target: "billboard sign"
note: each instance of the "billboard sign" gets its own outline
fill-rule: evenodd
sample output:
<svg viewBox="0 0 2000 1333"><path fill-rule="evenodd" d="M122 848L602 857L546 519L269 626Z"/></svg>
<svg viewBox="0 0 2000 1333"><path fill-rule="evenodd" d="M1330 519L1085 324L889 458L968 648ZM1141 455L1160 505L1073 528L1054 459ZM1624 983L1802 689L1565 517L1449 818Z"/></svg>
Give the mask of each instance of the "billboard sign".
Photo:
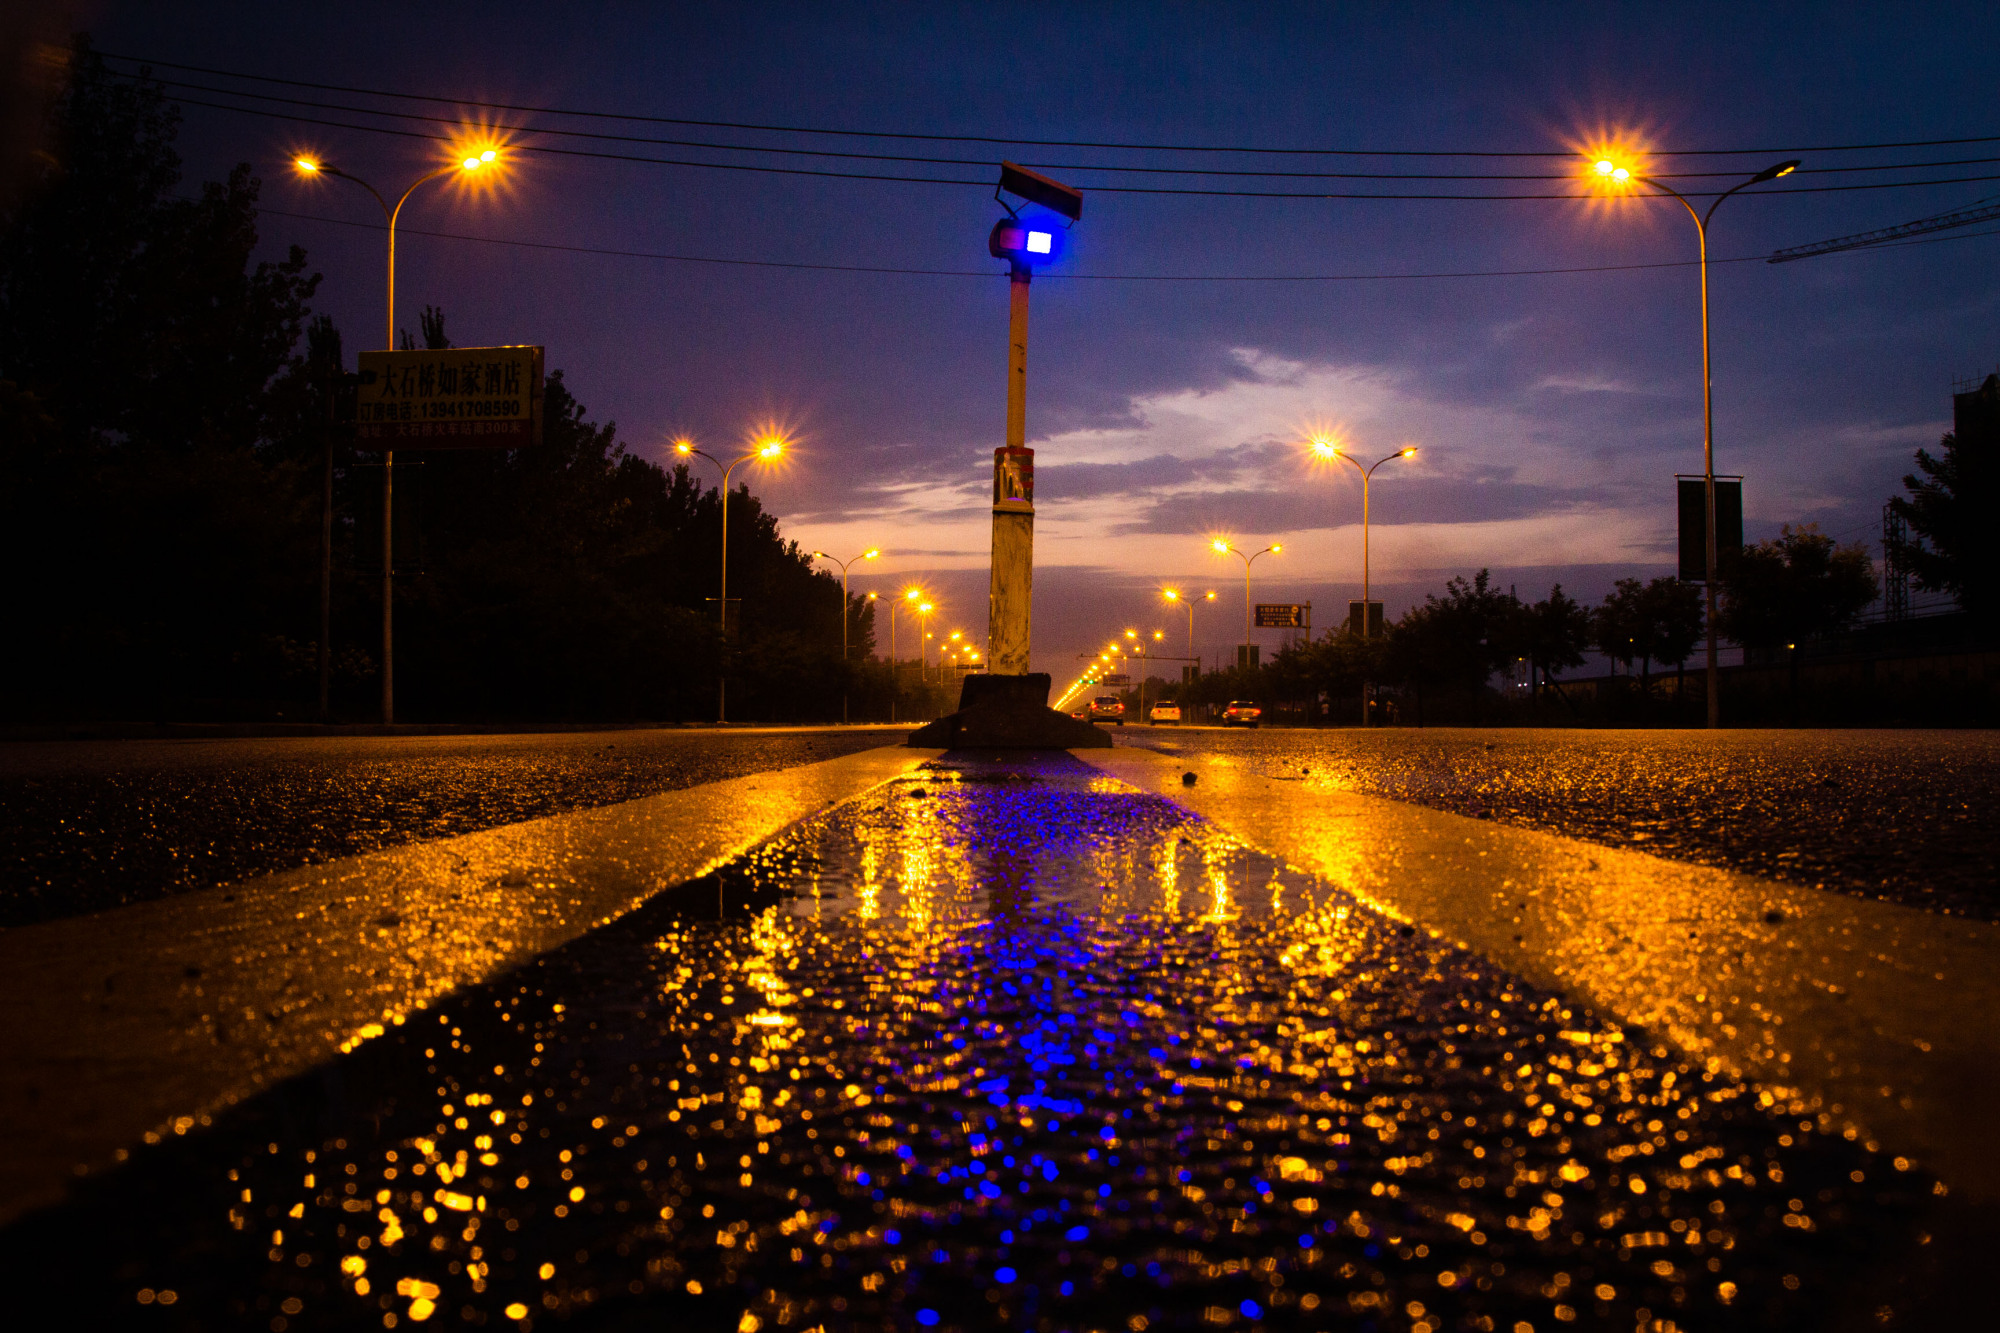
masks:
<svg viewBox="0 0 2000 1333"><path fill-rule="evenodd" d="M1098 684L1109 687L1129 686L1131 682L1129 673L1111 673L1100 678Z"/></svg>
<svg viewBox="0 0 2000 1333"><path fill-rule="evenodd" d="M1257 628L1281 628L1304 629L1310 628L1310 603L1300 604L1259 604L1255 605L1255 624Z"/></svg>
<svg viewBox="0 0 2000 1333"><path fill-rule="evenodd" d="M1361 637L1378 637L1384 633L1383 602L1372 600L1366 603L1367 619L1365 631L1363 624L1363 602L1351 599L1348 605L1347 631L1350 635Z"/></svg>
<svg viewBox="0 0 2000 1333"><path fill-rule="evenodd" d="M543 347L536 346L360 352L355 420L357 442L364 447L389 449L516 448L540 443L543 399Z"/></svg>

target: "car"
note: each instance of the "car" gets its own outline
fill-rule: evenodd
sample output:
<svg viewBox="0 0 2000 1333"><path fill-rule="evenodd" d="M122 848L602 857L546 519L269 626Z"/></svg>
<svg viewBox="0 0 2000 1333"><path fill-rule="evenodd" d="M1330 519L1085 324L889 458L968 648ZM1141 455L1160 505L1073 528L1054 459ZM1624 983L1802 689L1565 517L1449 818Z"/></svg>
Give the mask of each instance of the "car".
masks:
<svg viewBox="0 0 2000 1333"><path fill-rule="evenodd" d="M1088 720L1092 722L1107 722L1122 726L1124 722L1124 704L1118 695L1101 695L1093 698L1088 709Z"/></svg>
<svg viewBox="0 0 2000 1333"><path fill-rule="evenodd" d="M1179 705L1174 703L1161 703L1153 706L1149 715L1150 724L1172 723L1179 724L1182 720L1182 714Z"/></svg>
<svg viewBox="0 0 2000 1333"><path fill-rule="evenodd" d="M1231 701L1222 713L1221 721L1224 726L1242 726L1255 729L1259 726L1262 712L1261 707L1252 701L1239 700Z"/></svg>

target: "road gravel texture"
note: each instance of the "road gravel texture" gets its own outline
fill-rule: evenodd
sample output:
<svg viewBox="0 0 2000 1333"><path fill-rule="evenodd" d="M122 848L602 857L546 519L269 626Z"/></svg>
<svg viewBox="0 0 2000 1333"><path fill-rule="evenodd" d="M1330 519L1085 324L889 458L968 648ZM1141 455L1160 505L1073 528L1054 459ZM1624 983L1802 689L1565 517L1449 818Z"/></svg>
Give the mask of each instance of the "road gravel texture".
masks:
<svg viewBox="0 0 2000 1333"><path fill-rule="evenodd" d="M1179 808L1061 757L928 768L841 808L499 981L458 994L342 1058L80 1187L71 1202L0 1233L0 1250L79 1326L340 1330L428 1320L506 1328L875 1328L1528 1330L1904 1328L1948 1261L1936 1182L1819 1121L1760 1110L1755 1093L1248 848Z"/></svg>
<svg viewBox="0 0 2000 1333"><path fill-rule="evenodd" d="M1122 735L1120 741L1172 753L1226 754L1270 775L1371 794L1560 835L1990 921L2000 919L2000 736L1986 731L1627 731L1528 729L1158 729Z"/></svg>
<svg viewBox="0 0 2000 1333"><path fill-rule="evenodd" d="M626 730L576 733L457 736L42 742L0 744L0 927L75 915L417 841L431 840L829 758L905 739L906 730L843 729L753 731Z"/></svg>

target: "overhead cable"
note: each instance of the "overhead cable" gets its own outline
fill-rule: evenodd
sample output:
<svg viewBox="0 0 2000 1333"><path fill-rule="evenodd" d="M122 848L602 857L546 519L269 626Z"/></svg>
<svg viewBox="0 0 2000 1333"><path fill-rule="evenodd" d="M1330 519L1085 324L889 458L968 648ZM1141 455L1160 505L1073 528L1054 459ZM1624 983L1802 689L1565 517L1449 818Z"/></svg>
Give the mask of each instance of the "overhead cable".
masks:
<svg viewBox="0 0 2000 1333"><path fill-rule="evenodd" d="M1056 281L1175 283L1227 282L1232 283L1317 283L1471 279L1623 272L1694 267L1700 262L1693 259L1632 264L1497 270L1329 274L1102 274L1047 271L1041 276ZM696 264L884 275L983 278L1006 277L1007 269L949 269L837 264L732 258L586 246L454 233L399 226L397 234L564 253ZM386 230L381 223L259 207L260 214L376 231ZM1710 266L1763 262L1767 256L1753 255L1711 259ZM2000 230L1902 243L1916 245L1998 234Z"/></svg>
<svg viewBox="0 0 2000 1333"><path fill-rule="evenodd" d="M1419 180L1574 181L1575 172L1470 173L1466 172L1340 172L1210 167L1144 166L1102 163L1029 161L1022 165L1049 171L1161 175L1302 179ZM480 127L485 132L715 150L726 152L949 166L995 167L997 158L958 158L715 142L542 126L493 125ZM176 80L152 80L161 87L284 105L449 126L462 126L464 118L409 111L389 111L370 107L250 92ZM2000 163L2000 156L1923 161L1840 165L1797 169L1794 176L1927 169ZM1739 179L1740 170L1655 173L1668 180ZM236 107L253 115L263 108Z"/></svg>
<svg viewBox="0 0 2000 1333"><path fill-rule="evenodd" d="M1283 148L1258 145L1212 145L1151 143L1132 141L1056 139L904 131L886 131L697 119L503 102L291 79L99 51L107 60L283 86L482 109L759 132L1008 145L1183 152L1251 153L1297 156L1529 158L1572 158L1574 150L1450 150ZM1718 156L1799 154L1947 146L2000 142L2000 135L1864 143L1709 149L1654 150L1649 156Z"/></svg>
<svg viewBox="0 0 2000 1333"><path fill-rule="evenodd" d="M1586 200L1601 197L1590 191L1486 193L1319 191L1216 189L1189 187L1100 185L1091 187L1093 193L1170 196L1315 200L1510 201ZM966 179L669 158L524 143L514 150L545 155L738 172L992 189L992 179ZM453 142L450 136L176 97L176 103L271 119L444 143ZM1787 195L1909 188L2000 180L2000 173L1919 180L1794 187L1761 191L1760 198ZM1711 198L1721 191L1681 191L1691 199Z"/></svg>

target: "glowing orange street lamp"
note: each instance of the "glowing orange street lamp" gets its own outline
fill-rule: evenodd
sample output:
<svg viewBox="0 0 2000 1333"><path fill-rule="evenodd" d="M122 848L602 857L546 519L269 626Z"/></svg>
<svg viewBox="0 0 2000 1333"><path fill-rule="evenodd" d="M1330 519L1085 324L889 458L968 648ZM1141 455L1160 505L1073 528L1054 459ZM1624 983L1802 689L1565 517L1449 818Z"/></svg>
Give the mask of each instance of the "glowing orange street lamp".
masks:
<svg viewBox="0 0 2000 1333"><path fill-rule="evenodd" d="M906 609L913 615L922 595L920 589L912 587L905 590L901 598L890 604L891 653L889 660L891 676L891 723L897 720L897 701L899 693L898 660L896 646L896 612L900 609Z"/></svg>
<svg viewBox="0 0 2000 1333"><path fill-rule="evenodd" d="M872 548L843 562L825 552L815 550L811 555L817 559L825 559L840 566L842 581L842 641L843 673L849 657L849 641L848 624L851 614L848 588L849 580L848 570L851 563L878 558L881 554L878 548ZM844 673L843 676L843 725L848 723L848 698Z"/></svg>
<svg viewBox="0 0 2000 1333"><path fill-rule="evenodd" d="M1706 537L1704 573L1707 630L1705 679L1707 727L1720 727L1716 617L1718 558L1713 437L1710 328L1708 286L1707 229L1714 213L1723 201L1740 190L1788 175L1802 165L1799 159L1779 161L1716 196L1705 212L1699 212L1687 198L1658 178L1638 174L1631 166L1608 157L1597 157L1588 167L1584 179L1602 190L1619 193L1637 181L1681 202L1696 225L1699 249L1704 408L1704 502Z"/></svg>
<svg viewBox="0 0 2000 1333"><path fill-rule="evenodd" d="M368 191L382 209L387 223L387 295L385 311L385 349L395 351L396 227L401 207L420 186L442 177L500 169L500 153L496 147L488 147L468 153L455 163L438 168L414 180L391 206L381 191L363 179L307 154L294 159L293 166L307 177L329 176L349 181ZM382 574L383 659L381 679L381 720L386 724L394 722L393 653L393 450L385 448L383 473Z"/></svg>
<svg viewBox="0 0 2000 1333"><path fill-rule="evenodd" d="M1255 553L1247 554L1226 539L1217 538L1211 541L1211 547L1216 553L1235 554L1245 563L1245 601L1246 635L1240 665L1250 666L1252 639L1251 567L1255 559L1265 554L1282 553L1282 544L1275 543Z"/></svg>
<svg viewBox="0 0 2000 1333"><path fill-rule="evenodd" d="M1193 611L1194 599L1190 596L1184 596L1178 589L1163 589L1163 596L1166 601L1179 605L1186 611L1188 630L1188 657L1194 658L1192 643L1193 633ZM1211 590L1206 592L1202 600L1213 602L1217 599L1216 593Z"/></svg>
<svg viewBox="0 0 2000 1333"><path fill-rule="evenodd" d="M1408 446L1365 466L1345 450L1337 438L1324 434L1315 434L1309 441L1313 456L1328 461L1341 461L1356 467L1363 477L1364 591L1362 613L1362 637L1370 637L1372 617L1370 554L1370 486L1373 471L1389 461L1414 458L1417 451L1414 446Z"/></svg>
<svg viewBox="0 0 2000 1333"><path fill-rule="evenodd" d="M685 438L675 441L675 452L682 457L701 457L721 470L721 575L719 601L719 627L723 637L725 655L729 627L727 613L727 537L731 474L736 466L753 460L769 464L781 458L786 442L775 434L766 434L752 441L752 447L725 465L720 460L695 446L692 441ZM718 676L718 723L726 721L726 655L723 669Z"/></svg>

